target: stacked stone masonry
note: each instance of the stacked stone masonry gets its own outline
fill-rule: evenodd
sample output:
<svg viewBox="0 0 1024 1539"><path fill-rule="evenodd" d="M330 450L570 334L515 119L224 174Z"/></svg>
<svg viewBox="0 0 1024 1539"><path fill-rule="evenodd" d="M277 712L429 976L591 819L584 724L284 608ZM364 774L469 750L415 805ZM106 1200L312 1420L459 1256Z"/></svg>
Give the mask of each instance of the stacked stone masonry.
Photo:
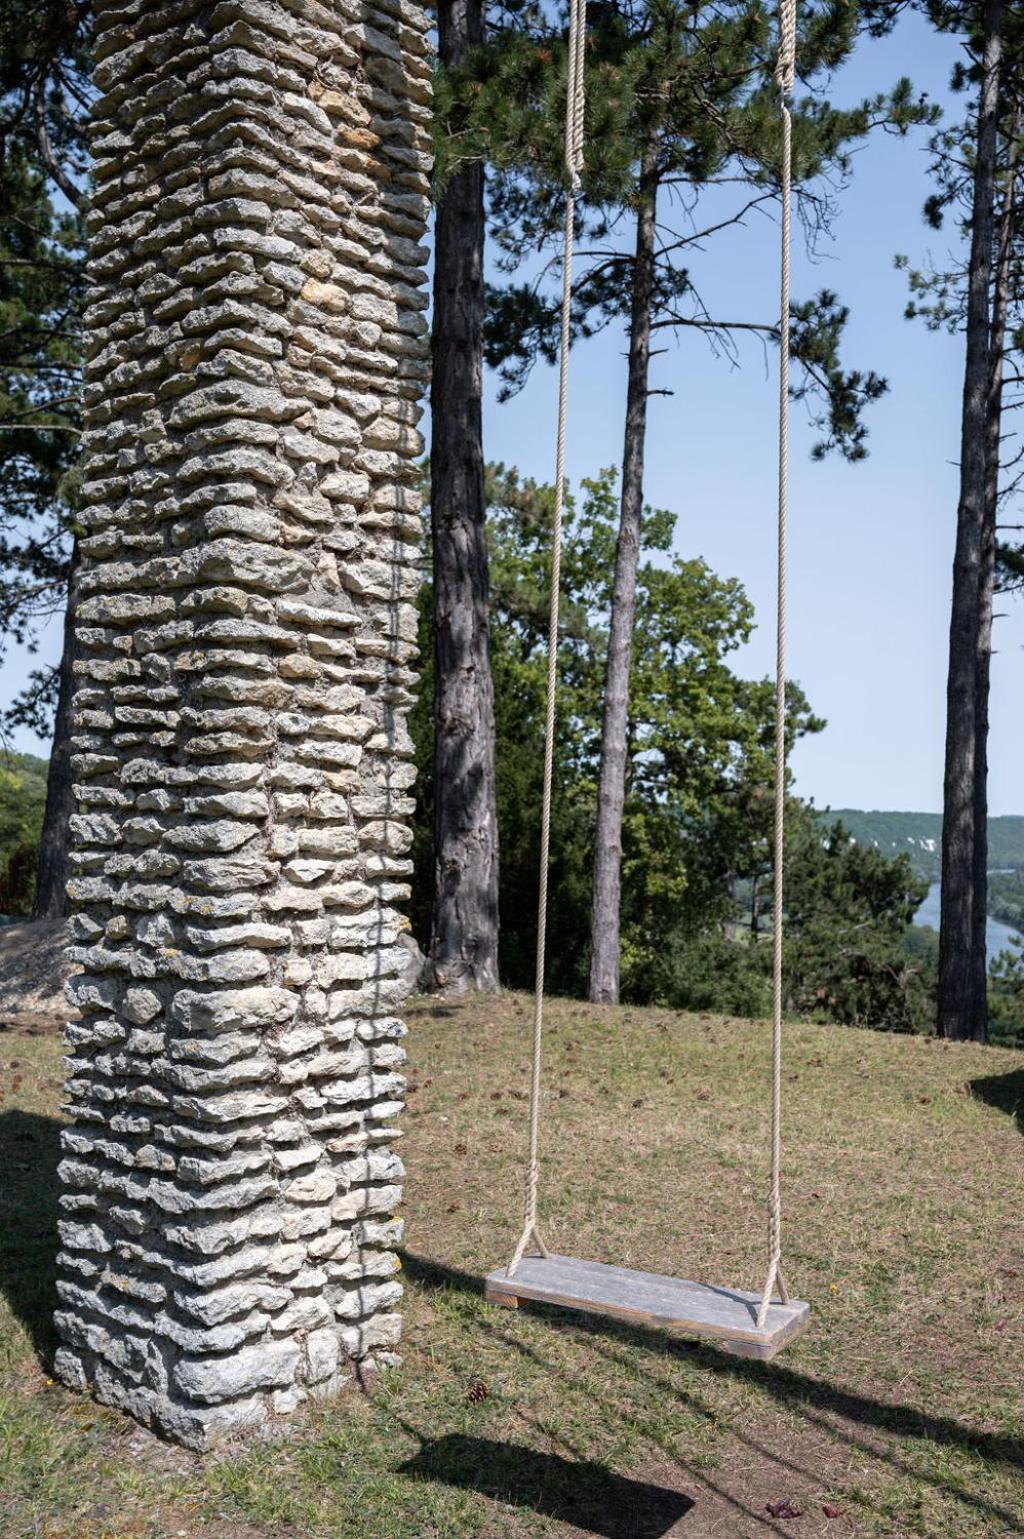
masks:
<svg viewBox="0 0 1024 1539"><path fill-rule="evenodd" d="M63 1380L198 1449L341 1387L358 1366L391 1361L399 1334L400 1162L392 1147L402 1102L403 919L395 907L408 893L412 768L406 718L415 682L415 600L421 561L416 429L426 368L424 283L430 72L425 16L410 0L240 0L98 5L82 552L74 752L74 962L62 1203L57 1366Z"/></svg>

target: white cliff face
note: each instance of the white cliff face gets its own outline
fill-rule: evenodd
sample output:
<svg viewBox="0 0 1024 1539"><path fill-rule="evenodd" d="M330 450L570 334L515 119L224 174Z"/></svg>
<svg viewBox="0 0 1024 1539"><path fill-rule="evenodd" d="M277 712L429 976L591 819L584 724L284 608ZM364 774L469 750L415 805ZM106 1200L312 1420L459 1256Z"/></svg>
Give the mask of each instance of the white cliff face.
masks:
<svg viewBox="0 0 1024 1539"><path fill-rule="evenodd" d="M68 1068L69 1126L64 1141L57 1368L62 1378L195 1448L338 1388L358 1363L390 1361L399 1335L397 1258L402 1167L392 1148L403 1089L400 1009L408 963L397 904L407 895L411 765L405 718L412 696L420 538L416 427L426 368L424 274L430 72L423 12L407 0L100 1L98 13L85 469L75 752L74 962Z"/></svg>

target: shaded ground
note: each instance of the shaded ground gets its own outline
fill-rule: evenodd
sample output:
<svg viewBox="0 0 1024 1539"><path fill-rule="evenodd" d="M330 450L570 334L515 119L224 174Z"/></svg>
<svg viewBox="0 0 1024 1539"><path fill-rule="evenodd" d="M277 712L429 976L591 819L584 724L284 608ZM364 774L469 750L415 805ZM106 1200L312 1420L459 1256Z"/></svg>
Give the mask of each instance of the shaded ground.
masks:
<svg viewBox="0 0 1024 1539"><path fill-rule="evenodd" d="M65 953L69 938L66 921L29 921L0 926L0 1028L6 1023L38 1024L59 1029L66 1013L63 988L69 969Z"/></svg>
<svg viewBox="0 0 1024 1539"><path fill-rule="evenodd" d="M803 1025L789 1028L786 1055L786 1250L791 1281L815 1308L812 1332L772 1365L752 1363L654 1332L539 1308L508 1312L485 1303L479 1278L508 1255L519 1224L531 1002L515 995L453 1008L426 1003L410 1011L410 1049L405 1368L283 1427L281 1437L204 1461L169 1447L48 1382L60 1066L55 1036L0 1015L0 1112L0 1532L4 1539L363 1539L516 1539L532 1535L618 1539L759 1539L765 1535L933 1536L938 1539L1024 1534L1024 1432L1019 1368L1024 1354L1024 1267L1020 1220L1024 1054ZM762 1196L769 1033L761 1024L553 1002L548 1045L542 1200L549 1240L561 1250L738 1285L758 1286L763 1263Z"/></svg>

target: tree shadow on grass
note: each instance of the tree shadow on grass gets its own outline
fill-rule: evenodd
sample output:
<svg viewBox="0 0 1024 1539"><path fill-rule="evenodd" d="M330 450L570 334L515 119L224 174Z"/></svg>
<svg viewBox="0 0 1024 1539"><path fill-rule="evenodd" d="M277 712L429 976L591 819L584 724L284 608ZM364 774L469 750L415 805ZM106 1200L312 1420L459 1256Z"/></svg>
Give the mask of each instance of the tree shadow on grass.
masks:
<svg viewBox="0 0 1024 1539"><path fill-rule="evenodd" d="M986 1076L970 1080L969 1085L972 1096L1014 1118L1019 1131L1024 1135L1024 1070L1015 1070L999 1075Z"/></svg>
<svg viewBox="0 0 1024 1539"><path fill-rule="evenodd" d="M53 1118L14 1109L0 1113L0 1250L0 1289L13 1313L25 1327L44 1368L50 1365L56 1345L54 1328L58 1203L57 1167L60 1157L60 1122Z"/></svg>
<svg viewBox="0 0 1024 1539"><path fill-rule="evenodd" d="M504 1504L523 1507L604 1539L663 1539L693 1507L692 1499L681 1492L614 1474L601 1464L589 1461L576 1461L521 1445L459 1434L452 1434L425 1441L418 1453L399 1468L402 1475L478 1492Z"/></svg>
<svg viewBox="0 0 1024 1539"><path fill-rule="evenodd" d="M793 1410L816 1429L917 1479L930 1479L908 1467L896 1450L887 1451L857 1435L861 1429L880 1431L891 1436L921 1439L944 1447L966 1451L996 1466L1024 1469L1024 1440L1008 1434L985 1432L949 1417L936 1415L917 1406L887 1402L782 1365L741 1359L707 1344L682 1339L659 1329L532 1303L530 1309L600 1339L599 1351L628 1367L616 1346L656 1350L668 1357L686 1356L710 1373L753 1384ZM402 1264L411 1281L426 1289L448 1289L483 1294L483 1279L406 1252ZM937 1483L946 1494L1005 1522L1005 1533L1024 1533L1021 1517L993 1504L984 1497L938 1479ZM660 1381L667 1394L679 1393L670 1382ZM520 1350L534 1356L530 1347L509 1341ZM740 1441L755 1446L749 1437L739 1432ZM847 1429L835 1424L833 1416L849 1424ZM785 1457L775 1460L785 1467Z"/></svg>

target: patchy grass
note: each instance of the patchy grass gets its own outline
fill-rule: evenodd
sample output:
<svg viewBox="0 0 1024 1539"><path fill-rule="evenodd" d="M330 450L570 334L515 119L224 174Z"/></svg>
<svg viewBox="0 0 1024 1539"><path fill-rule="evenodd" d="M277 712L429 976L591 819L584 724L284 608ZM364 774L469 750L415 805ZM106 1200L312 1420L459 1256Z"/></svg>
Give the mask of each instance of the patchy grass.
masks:
<svg viewBox="0 0 1024 1539"><path fill-rule="evenodd" d="M480 1276L509 1255L520 1219L531 1001L512 995L454 1008L425 1002L410 1011L410 1093L403 1153L409 1166L406 1271L409 1287L404 1369L296 1419L280 1438L204 1460L171 1448L48 1381L60 1048L54 1035L20 1023L0 1032L0 1248L0 1532L4 1539L362 1539L516 1539L530 1535L662 1536L881 1535L959 1539L1024 1534L1022 1171L1024 1167L1024 1054L803 1025L787 1030L785 1251L790 1284L814 1305L813 1331L772 1365L751 1363L659 1333L544 1309L506 1311L484 1303ZM546 1234L559 1250L754 1288L761 1282L769 1031L761 1024L554 1001L549 1012L542 1195Z"/></svg>

